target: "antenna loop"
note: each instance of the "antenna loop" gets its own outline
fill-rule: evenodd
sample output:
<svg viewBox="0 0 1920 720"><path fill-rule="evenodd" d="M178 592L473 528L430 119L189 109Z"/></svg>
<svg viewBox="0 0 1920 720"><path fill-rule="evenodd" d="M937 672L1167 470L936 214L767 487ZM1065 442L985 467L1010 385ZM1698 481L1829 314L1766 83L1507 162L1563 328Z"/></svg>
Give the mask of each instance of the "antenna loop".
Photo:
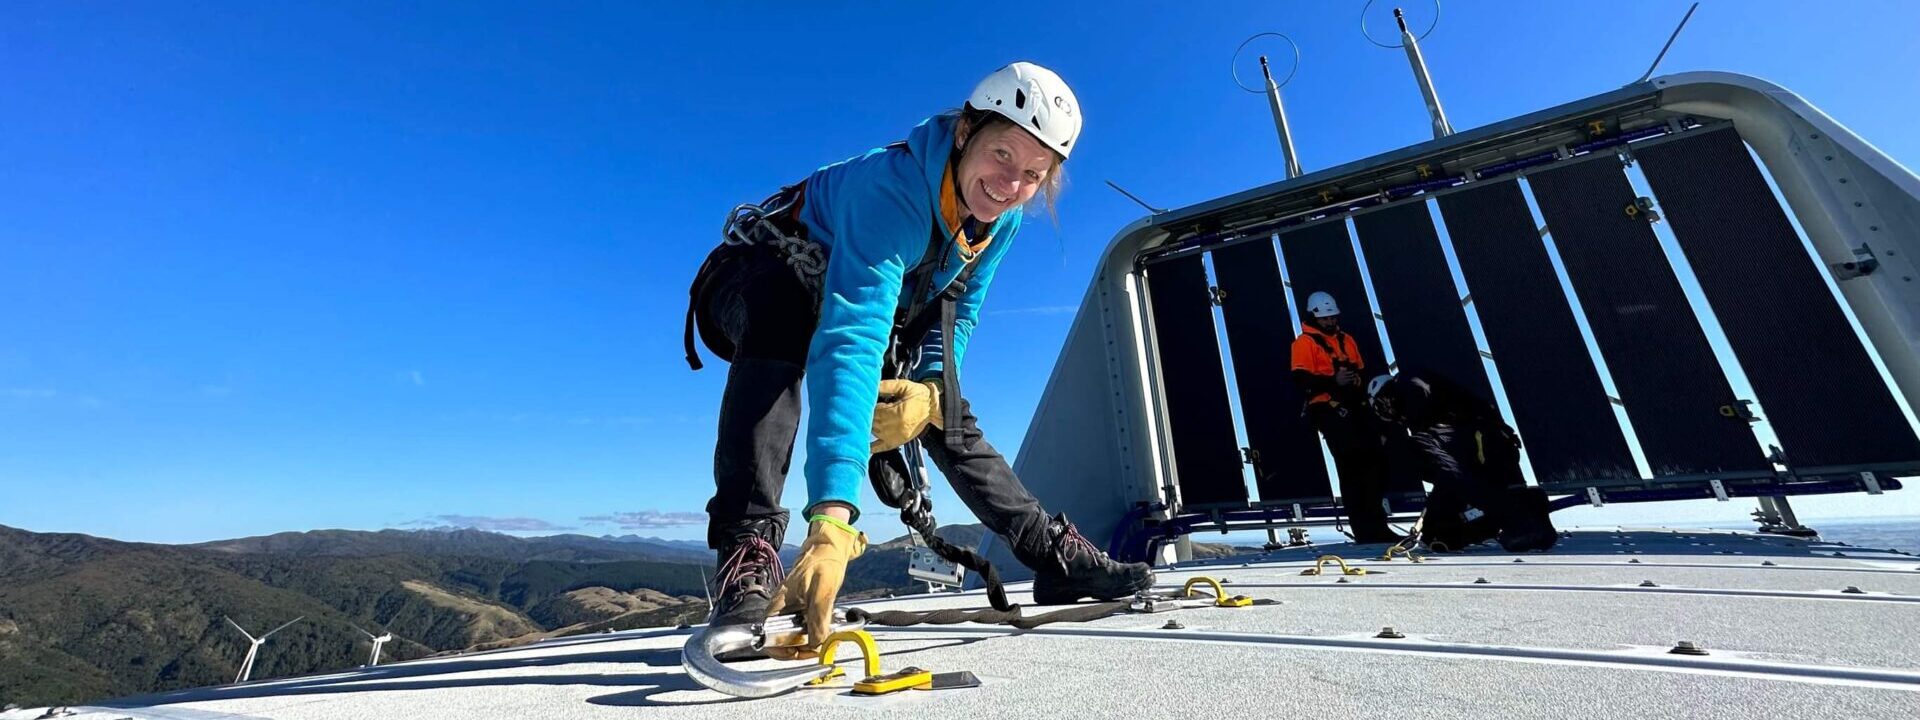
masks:
<svg viewBox="0 0 1920 720"><path fill-rule="evenodd" d="M1367 27L1367 13L1375 0L1368 0L1361 11L1360 27L1364 37L1371 43L1379 47L1390 49L1398 49L1403 48L1404 44L1387 45L1379 42L1372 37ZM1441 13L1441 5L1440 0L1434 0L1434 15L1432 21L1427 29L1418 35L1417 41L1424 41L1437 26Z"/></svg>
<svg viewBox="0 0 1920 720"><path fill-rule="evenodd" d="M1251 36L1241 43L1230 62L1230 71L1236 84L1242 89L1252 94L1265 94L1265 90L1248 87L1238 76L1238 59L1245 48L1255 40L1260 38L1269 36L1278 37L1286 41L1293 48L1294 63L1284 78L1275 84L1280 87L1284 87L1298 71L1300 62L1300 52L1298 44L1285 34L1274 32L1264 32Z"/></svg>

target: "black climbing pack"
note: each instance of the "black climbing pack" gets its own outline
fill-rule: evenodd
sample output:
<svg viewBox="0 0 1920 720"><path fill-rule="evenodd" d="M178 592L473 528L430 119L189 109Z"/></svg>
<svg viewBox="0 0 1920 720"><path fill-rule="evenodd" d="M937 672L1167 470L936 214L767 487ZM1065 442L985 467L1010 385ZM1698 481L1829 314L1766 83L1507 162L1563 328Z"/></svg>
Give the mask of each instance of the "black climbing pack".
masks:
<svg viewBox="0 0 1920 720"><path fill-rule="evenodd" d="M770 250L789 266L803 285L810 290L817 305L824 282L827 254L822 246L808 238L804 223L799 218L805 196L805 181L784 187L759 204L746 203L736 206L729 214L722 228L722 242L711 251L695 274L690 287L683 339L687 363L696 371L703 368L695 344L696 327L701 339L716 356L730 362L736 349L706 314L706 294L711 283L734 265L751 261L753 252Z"/></svg>

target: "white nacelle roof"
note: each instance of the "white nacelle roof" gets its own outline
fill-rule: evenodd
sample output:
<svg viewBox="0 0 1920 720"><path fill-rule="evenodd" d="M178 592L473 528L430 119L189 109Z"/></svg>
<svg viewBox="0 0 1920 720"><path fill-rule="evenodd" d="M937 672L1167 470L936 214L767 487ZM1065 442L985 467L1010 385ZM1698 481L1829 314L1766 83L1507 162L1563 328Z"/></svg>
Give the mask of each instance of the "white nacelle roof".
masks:
<svg viewBox="0 0 1920 720"><path fill-rule="evenodd" d="M913 717L919 720L1058 717L1665 717L1914 717L1920 709L1920 671L1914 667L1920 597L1920 559L1898 553L1727 531L1611 530L1576 531L1551 553L1515 556L1484 548L1416 563L1377 560L1382 546L1326 545L1161 569L1159 582L1170 591L1197 574L1223 579L1227 590L1278 604L1126 615L1023 632L983 625L874 628L885 672L912 665L940 672L970 670L983 682L978 688L852 697L845 680L761 700L735 700L697 686L680 668L680 649L690 630L658 629L561 639L510 650L392 664L370 669L177 692L76 709L78 718L560 718ZM974 592L857 603L870 610L985 607L984 595ZM1337 553L1370 573L1339 584L1337 574L1300 575L1322 553ZM1696 642L1711 654L1692 658L1667 653L1681 639ZM841 649L850 674L861 674L856 650ZM0 713L0 719L40 718L36 709ZM1376 639L1383 625L1395 627L1405 639ZM1025 585L1015 585L1014 601L1027 601Z"/></svg>

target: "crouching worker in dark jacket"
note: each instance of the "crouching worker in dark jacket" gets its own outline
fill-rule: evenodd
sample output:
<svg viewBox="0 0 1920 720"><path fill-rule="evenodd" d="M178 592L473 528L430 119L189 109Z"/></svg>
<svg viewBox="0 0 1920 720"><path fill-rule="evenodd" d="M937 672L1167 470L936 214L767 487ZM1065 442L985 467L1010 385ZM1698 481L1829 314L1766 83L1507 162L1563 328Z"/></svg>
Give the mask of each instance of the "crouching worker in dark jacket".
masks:
<svg viewBox="0 0 1920 720"><path fill-rule="evenodd" d="M1370 401L1376 415L1389 426L1405 428L1424 480L1433 486L1419 540L1435 551L1453 550L1494 538L1509 552L1551 549L1557 540L1543 492L1527 487L1519 466L1520 439L1493 406L1468 391L1436 375L1404 371L1397 374L1376 376L1369 385Z"/></svg>

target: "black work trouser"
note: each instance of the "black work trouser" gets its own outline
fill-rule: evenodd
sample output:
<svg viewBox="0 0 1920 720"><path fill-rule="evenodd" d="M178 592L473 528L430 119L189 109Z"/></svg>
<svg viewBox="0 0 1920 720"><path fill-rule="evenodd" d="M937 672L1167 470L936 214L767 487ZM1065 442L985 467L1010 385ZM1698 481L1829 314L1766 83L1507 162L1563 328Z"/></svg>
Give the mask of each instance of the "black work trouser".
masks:
<svg viewBox="0 0 1920 720"><path fill-rule="evenodd" d="M1355 539L1362 541L1380 540L1394 535L1387 522L1387 512L1383 504L1386 484L1386 452L1380 430L1363 404L1343 403L1338 409L1329 403L1315 403L1307 408L1306 415L1310 425L1321 433L1334 460L1340 484L1342 500L1354 529Z"/></svg>
<svg viewBox="0 0 1920 720"><path fill-rule="evenodd" d="M714 467L716 493L708 504L710 546L719 549L728 544L742 523L770 519L783 529L789 517L781 502L801 415L801 385L808 349L818 320L816 296L774 251L756 247L737 250L747 255L717 271L705 292L703 313L735 348L720 412ZM969 405L961 398L943 398L943 402L962 402L962 432L958 443L947 444L945 431L930 428L919 437L933 463L949 481L960 499L988 529L1004 537L1020 561L1034 568L1048 554L1047 517L1038 500L1020 483L1006 459L985 440Z"/></svg>
<svg viewBox="0 0 1920 720"><path fill-rule="evenodd" d="M1422 476L1435 486L1432 495L1453 497L1486 513L1494 529L1506 529L1526 520L1514 500L1513 488L1525 488L1525 478L1519 466L1519 450L1502 428L1469 424L1440 424L1411 430L1409 434L1422 466Z"/></svg>

